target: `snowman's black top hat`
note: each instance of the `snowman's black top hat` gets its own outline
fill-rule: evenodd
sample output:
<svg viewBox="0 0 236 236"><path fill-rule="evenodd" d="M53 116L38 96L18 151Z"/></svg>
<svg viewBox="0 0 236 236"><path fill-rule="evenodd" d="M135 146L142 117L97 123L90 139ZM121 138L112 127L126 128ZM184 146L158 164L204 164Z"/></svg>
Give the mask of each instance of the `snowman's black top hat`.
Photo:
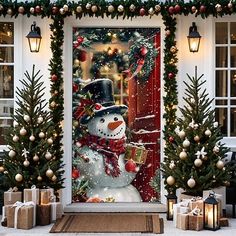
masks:
<svg viewBox="0 0 236 236"><path fill-rule="evenodd" d="M109 79L98 79L93 81L88 84L82 89L82 93L84 93L85 94L89 92L93 96L91 98L94 103L98 103L102 106L98 109L94 109L94 111L93 115L91 115L85 114L85 115L81 117L80 123L83 124L87 124L92 118L104 115L105 114L114 113L123 114L127 111L128 107L124 105L115 105L113 94L113 82Z"/></svg>

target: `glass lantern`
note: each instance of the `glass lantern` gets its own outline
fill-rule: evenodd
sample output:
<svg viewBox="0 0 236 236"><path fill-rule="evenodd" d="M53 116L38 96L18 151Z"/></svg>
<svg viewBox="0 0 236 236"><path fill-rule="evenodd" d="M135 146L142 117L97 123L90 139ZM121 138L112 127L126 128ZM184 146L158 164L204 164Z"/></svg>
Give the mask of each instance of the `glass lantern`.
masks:
<svg viewBox="0 0 236 236"><path fill-rule="evenodd" d="M167 220L173 220L173 205L177 203L177 196L173 194L169 194L166 196L167 200Z"/></svg>

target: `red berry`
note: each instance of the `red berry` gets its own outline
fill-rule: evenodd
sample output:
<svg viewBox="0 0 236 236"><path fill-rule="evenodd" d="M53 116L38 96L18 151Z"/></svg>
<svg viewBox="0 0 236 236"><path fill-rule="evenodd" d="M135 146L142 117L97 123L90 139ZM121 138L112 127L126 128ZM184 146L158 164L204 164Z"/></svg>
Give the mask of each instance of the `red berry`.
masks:
<svg viewBox="0 0 236 236"><path fill-rule="evenodd" d="M72 178L75 179L79 178L80 177L80 173L78 169L73 169L72 172Z"/></svg>
<svg viewBox="0 0 236 236"><path fill-rule="evenodd" d="M170 136L169 139L169 140L171 143L174 142L174 137Z"/></svg>
<svg viewBox="0 0 236 236"><path fill-rule="evenodd" d="M97 110L100 110L102 107L102 105L98 103L96 103L94 107L96 111Z"/></svg>
<svg viewBox="0 0 236 236"><path fill-rule="evenodd" d="M78 85L74 83L73 86L73 93L77 92L79 87Z"/></svg>
<svg viewBox="0 0 236 236"><path fill-rule="evenodd" d="M171 71L168 75L169 79L175 78L174 77L174 75Z"/></svg>
<svg viewBox="0 0 236 236"><path fill-rule="evenodd" d="M80 36L77 37L77 41L80 45L84 40L84 38Z"/></svg>
<svg viewBox="0 0 236 236"><path fill-rule="evenodd" d="M135 162L131 159L127 161L125 165L125 168L127 172L135 172L133 173L137 172L136 169L137 167Z"/></svg>
<svg viewBox="0 0 236 236"><path fill-rule="evenodd" d="M144 16L146 13L145 9L143 8L141 8L139 12L140 16Z"/></svg>
<svg viewBox="0 0 236 236"><path fill-rule="evenodd" d="M51 81L53 81L53 82L57 81L58 78L56 74L53 74L51 77Z"/></svg>

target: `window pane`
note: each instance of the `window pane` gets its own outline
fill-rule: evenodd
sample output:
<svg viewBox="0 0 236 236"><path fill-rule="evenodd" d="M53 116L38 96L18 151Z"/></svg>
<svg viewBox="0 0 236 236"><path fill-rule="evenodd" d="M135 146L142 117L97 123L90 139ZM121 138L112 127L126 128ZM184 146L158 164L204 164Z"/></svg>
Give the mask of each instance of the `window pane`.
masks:
<svg viewBox="0 0 236 236"><path fill-rule="evenodd" d="M13 49L15 48L11 47L0 47L0 63L4 63L5 62L9 63L10 62L14 62L14 51Z"/></svg>
<svg viewBox="0 0 236 236"><path fill-rule="evenodd" d="M236 67L236 47L231 47L230 50L230 56L231 64L230 62L231 67Z"/></svg>
<svg viewBox="0 0 236 236"><path fill-rule="evenodd" d="M231 105L236 105L236 100L231 100Z"/></svg>
<svg viewBox="0 0 236 236"><path fill-rule="evenodd" d="M14 96L14 90L13 71L13 66L0 66L0 98L13 98Z"/></svg>
<svg viewBox="0 0 236 236"><path fill-rule="evenodd" d="M13 125L13 120L11 119L0 119L0 145L4 145L5 143L4 139L4 135L6 134L7 129Z"/></svg>
<svg viewBox="0 0 236 236"><path fill-rule="evenodd" d="M216 108L215 111L216 121L218 121L221 127L221 131L223 136L227 136L227 108Z"/></svg>
<svg viewBox="0 0 236 236"><path fill-rule="evenodd" d="M231 22L230 25L230 36L231 44L236 44L236 22Z"/></svg>
<svg viewBox="0 0 236 236"><path fill-rule="evenodd" d="M0 23L0 44L13 44L14 42L14 25L13 23L1 22Z"/></svg>
<svg viewBox="0 0 236 236"><path fill-rule="evenodd" d="M13 100L0 100L0 117L9 117L13 114L13 110L14 102Z"/></svg>
<svg viewBox="0 0 236 236"><path fill-rule="evenodd" d="M216 67L227 67L228 63L227 62L228 53L227 55L227 47L217 47L216 50Z"/></svg>
<svg viewBox="0 0 236 236"><path fill-rule="evenodd" d="M215 92L215 96L218 97L227 97L227 71L225 70L221 70L223 71L216 71L216 79Z"/></svg>
<svg viewBox="0 0 236 236"><path fill-rule="evenodd" d="M230 92L231 90L230 95L232 97L236 97L236 71L234 70L235 71L231 71L230 86Z"/></svg>
<svg viewBox="0 0 236 236"><path fill-rule="evenodd" d="M228 103L228 101L226 100L216 100L215 104L216 102L216 105L227 105Z"/></svg>
<svg viewBox="0 0 236 236"><path fill-rule="evenodd" d="M228 38L227 35L227 23L223 22L219 22L217 23L216 24L216 28L215 33L216 31L215 36L215 40L216 44L226 44L228 39L226 38Z"/></svg>
<svg viewBox="0 0 236 236"><path fill-rule="evenodd" d="M236 136L236 108L231 108L230 112L231 112L230 127L230 136Z"/></svg>

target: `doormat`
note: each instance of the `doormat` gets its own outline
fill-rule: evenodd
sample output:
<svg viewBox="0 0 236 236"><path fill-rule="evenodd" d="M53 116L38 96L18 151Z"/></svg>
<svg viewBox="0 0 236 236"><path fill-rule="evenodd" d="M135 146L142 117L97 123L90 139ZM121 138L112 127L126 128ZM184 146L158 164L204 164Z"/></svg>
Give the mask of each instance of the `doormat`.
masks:
<svg viewBox="0 0 236 236"><path fill-rule="evenodd" d="M152 213L148 214L138 213L121 213L111 214L97 213L99 214L91 213L81 213L77 214L69 215L64 215L62 218L57 220L50 231L50 233L114 233L118 232L123 233L133 232L152 233L163 233L164 231L163 219L157 214Z"/></svg>

